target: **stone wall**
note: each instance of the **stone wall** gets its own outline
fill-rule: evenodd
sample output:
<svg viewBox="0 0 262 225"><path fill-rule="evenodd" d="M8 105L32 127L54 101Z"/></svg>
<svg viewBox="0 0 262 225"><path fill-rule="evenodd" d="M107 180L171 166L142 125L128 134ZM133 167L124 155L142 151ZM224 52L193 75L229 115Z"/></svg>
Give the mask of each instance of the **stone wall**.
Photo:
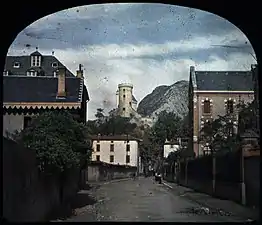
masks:
<svg viewBox="0 0 262 225"><path fill-rule="evenodd" d="M78 176L76 171L72 171L66 178L63 185L60 184L58 177L50 176L44 176L39 173L37 166L36 156L33 150L23 148L13 141L3 138L3 213L3 217L9 221L20 222L30 222L47 221L49 216L53 211L54 209L58 209L64 201L68 200L76 193Z"/></svg>
<svg viewBox="0 0 262 225"><path fill-rule="evenodd" d="M120 165L114 165L101 162L92 162L88 167L86 172L87 176L82 176L82 179L87 179L83 182L92 182L103 181L107 181L115 179L119 179L132 177L133 173L137 173L137 167L124 166Z"/></svg>

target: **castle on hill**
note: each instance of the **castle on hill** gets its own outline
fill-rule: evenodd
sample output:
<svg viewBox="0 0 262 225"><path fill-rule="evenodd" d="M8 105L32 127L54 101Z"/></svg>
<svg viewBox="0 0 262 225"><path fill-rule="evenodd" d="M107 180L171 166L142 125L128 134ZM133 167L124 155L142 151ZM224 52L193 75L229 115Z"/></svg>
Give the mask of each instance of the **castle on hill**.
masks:
<svg viewBox="0 0 262 225"><path fill-rule="evenodd" d="M131 118L131 122L133 122L142 125L147 125L151 127L153 124L153 119L149 117L143 117L139 114L137 112L137 101L133 94L133 85L129 83L122 83L118 85L118 88L116 92L116 103L117 107L116 114L122 117L129 118Z"/></svg>

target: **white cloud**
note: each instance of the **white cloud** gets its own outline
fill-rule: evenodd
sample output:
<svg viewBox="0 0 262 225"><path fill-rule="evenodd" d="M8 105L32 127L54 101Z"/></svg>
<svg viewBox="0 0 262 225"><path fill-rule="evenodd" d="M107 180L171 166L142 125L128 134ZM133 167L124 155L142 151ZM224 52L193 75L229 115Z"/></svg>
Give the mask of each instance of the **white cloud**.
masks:
<svg viewBox="0 0 262 225"><path fill-rule="evenodd" d="M94 118L95 110L100 107L105 108L106 111L116 107L115 92L119 83L126 82L133 83L134 87L134 94L138 101L139 101L153 90L156 86L163 85L170 85L179 80L183 79L188 80L189 76L189 66L195 66L197 70L249 70L252 63L255 63L253 59L249 54L237 53L228 55L227 59L223 59L215 55L211 55L209 60L205 63L199 63L194 60L190 59L167 60L159 61L154 59L142 58L114 58L104 57L101 52L95 57L90 57L90 52L86 51L56 51L55 55L69 68L74 72L80 62L85 66L85 78L91 99L89 109L89 115L91 119ZM108 48L104 48L105 56Z"/></svg>
<svg viewBox="0 0 262 225"><path fill-rule="evenodd" d="M116 106L115 92L119 83L124 82L131 82L134 86L134 94L139 102L157 86L162 85L170 85L179 80L183 79L188 80L189 76L189 66L195 66L197 70L249 70L251 64L255 63L251 55L247 52L245 53L240 49L241 53L228 54L225 49L225 57L221 58L215 54L211 54L206 62L199 63L200 60L191 56L192 52L207 50L207 54L216 45L230 45L232 41L236 40L241 43L250 42L240 30L236 29L222 36L213 35L199 36L195 36L190 39L175 41L169 41L159 44L152 44L145 42L138 44L108 44L81 46L77 49L54 49L56 57L73 72L77 69L79 63L83 64L85 68L85 78L91 100L89 107L89 115L92 120L94 116L96 108L101 107L110 110ZM31 28L40 32L44 28L49 28L50 24L59 22L59 18L65 22L65 18L69 20L76 20L86 18L96 18L111 15L132 6L114 4L114 8L107 5L97 7L95 6L90 7L84 6L71 9L57 13L42 19L31 25ZM22 45L18 48L15 44L9 49L9 54L14 55L30 54L32 50L25 49ZM169 53L179 54L183 53L183 57L172 59L166 57ZM53 40L46 40L43 38L39 42L51 44L57 43ZM40 49L41 53L50 55L52 50L44 51ZM156 56L161 56L162 60L157 60ZM19 43L18 39L14 42Z"/></svg>

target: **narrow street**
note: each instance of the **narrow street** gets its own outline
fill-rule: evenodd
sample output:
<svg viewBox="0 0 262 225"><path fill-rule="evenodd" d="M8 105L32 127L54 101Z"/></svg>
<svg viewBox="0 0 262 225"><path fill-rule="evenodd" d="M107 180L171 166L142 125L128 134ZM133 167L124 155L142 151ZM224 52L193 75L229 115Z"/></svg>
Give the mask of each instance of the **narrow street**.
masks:
<svg viewBox="0 0 262 225"><path fill-rule="evenodd" d="M158 222L242 222L246 220L225 213L207 212L208 209L204 207L200 204L189 198L185 195L181 195L178 191L169 189L166 185L155 183L152 177L150 178L140 178L137 180L130 180L112 183L102 184L97 190L93 191L97 201L92 207L92 211L83 209L91 206L84 206L81 213L80 213L64 221L65 222L78 222L101 221L113 221ZM79 213L81 209L78 209Z"/></svg>

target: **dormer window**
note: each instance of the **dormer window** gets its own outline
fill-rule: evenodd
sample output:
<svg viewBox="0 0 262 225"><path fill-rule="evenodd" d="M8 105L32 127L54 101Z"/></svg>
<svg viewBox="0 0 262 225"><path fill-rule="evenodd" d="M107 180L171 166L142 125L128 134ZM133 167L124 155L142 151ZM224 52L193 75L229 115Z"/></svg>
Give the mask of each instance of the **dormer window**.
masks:
<svg viewBox="0 0 262 225"><path fill-rule="evenodd" d="M31 71L27 71L27 76L37 76L37 72L32 70Z"/></svg>
<svg viewBox="0 0 262 225"><path fill-rule="evenodd" d="M57 68L58 67L58 63L57 62L53 62L52 65L53 68Z"/></svg>
<svg viewBox="0 0 262 225"><path fill-rule="evenodd" d="M41 56L33 56L35 55L31 56L31 66L34 67L40 67L41 65Z"/></svg>
<svg viewBox="0 0 262 225"><path fill-rule="evenodd" d="M15 62L13 66L15 68L20 68L20 63L19 62Z"/></svg>

